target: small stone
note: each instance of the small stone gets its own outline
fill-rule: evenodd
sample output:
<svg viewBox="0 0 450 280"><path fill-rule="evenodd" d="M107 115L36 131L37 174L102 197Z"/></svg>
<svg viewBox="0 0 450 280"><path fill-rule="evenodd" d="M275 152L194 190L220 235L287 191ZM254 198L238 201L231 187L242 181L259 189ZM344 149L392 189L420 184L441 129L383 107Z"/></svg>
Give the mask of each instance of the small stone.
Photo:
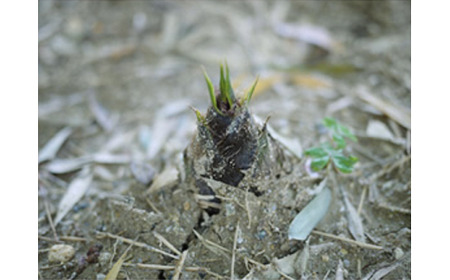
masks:
<svg viewBox="0 0 450 280"><path fill-rule="evenodd" d="M326 254L321 256L323 262L328 262L329 260L329 256Z"/></svg>
<svg viewBox="0 0 450 280"><path fill-rule="evenodd" d="M397 247L394 250L394 255L396 260L400 259L404 254L403 250L401 248Z"/></svg>
<svg viewBox="0 0 450 280"><path fill-rule="evenodd" d="M140 162L133 162L130 164L130 168L133 175L139 182L145 185L147 185L153 180L155 173L155 171L152 166L146 163Z"/></svg>
<svg viewBox="0 0 450 280"><path fill-rule="evenodd" d="M72 259L75 253L75 249L72 246L68 245L61 244L57 244L52 246L48 254L48 259L50 263L64 263Z"/></svg>
<svg viewBox="0 0 450 280"><path fill-rule="evenodd" d="M99 280L103 280L107 277L105 276L107 275L100 273L96 275L96 279Z"/></svg>
<svg viewBox="0 0 450 280"><path fill-rule="evenodd" d="M183 208L185 211L189 211L190 209L190 205L189 201L187 201L183 204Z"/></svg>
<svg viewBox="0 0 450 280"><path fill-rule="evenodd" d="M100 266L103 266L102 267L108 264L111 258L111 253L107 252L101 252L98 258L98 263L99 261Z"/></svg>

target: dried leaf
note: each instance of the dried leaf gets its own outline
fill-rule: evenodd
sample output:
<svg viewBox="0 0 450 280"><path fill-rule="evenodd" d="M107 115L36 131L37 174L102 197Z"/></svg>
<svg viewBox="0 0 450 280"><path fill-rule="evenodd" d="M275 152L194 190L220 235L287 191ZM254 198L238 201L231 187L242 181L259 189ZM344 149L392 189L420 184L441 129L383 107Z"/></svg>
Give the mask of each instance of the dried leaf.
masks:
<svg viewBox="0 0 450 280"><path fill-rule="evenodd" d="M291 78L294 84L304 87L312 89L328 88L331 87L331 83L323 78L319 77L316 77L310 74L296 74L291 77Z"/></svg>
<svg viewBox="0 0 450 280"><path fill-rule="evenodd" d="M287 149L295 156L299 159L303 158L302 157L303 151L300 141L296 138L288 138L281 135L277 132L268 124L266 126L268 131L270 135ZM264 122L262 119L255 115L254 114L255 121L256 121L262 125Z"/></svg>
<svg viewBox="0 0 450 280"><path fill-rule="evenodd" d="M327 115L331 115L334 113L349 107L349 106L353 105L354 101L352 97L350 96L345 96L331 103L327 106L326 112Z"/></svg>
<svg viewBox="0 0 450 280"><path fill-rule="evenodd" d="M379 110L408 129L411 129L411 115L410 111L406 108L387 102L379 97L371 93L364 87L360 87L357 92L359 98L375 107L375 108Z"/></svg>
<svg viewBox="0 0 450 280"><path fill-rule="evenodd" d="M171 167L167 167L163 172L157 175L149 189L148 188L147 193L150 193L158 190L165 186L167 186L171 185L177 181L178 177L178 172L176 168Z"/></svg>
<svg viewBox="0 0 450 280"><path fill-rule="evenodd" d="M125 155L121 154L117 155L118 154L100 153L99 154L95 154L93 157L93 161L97 162L95 163L108 164L122 164L129 163L131 159L129 155Z"/></svg>
<svg viewBox="0 0 450 280"><path fill-rule="evenodd" d="M262 78L258 78L258 81L255 88L253 89L252 90L253 85L252 85L244 92L250 92L248 91L253 90L252 98L259 95L276 84L280 82L281 82L282 78L280 75L273 75L268 77Z"/></svg>
<svg viewBox="0 0 450 280"><path fill-rule="evenodd" d="M89 169L86 166L80 173L70 184L66 192L62 198L58 206L57 215L54 221L55 227L62 219L83 196L89 187L92 181L92 175Z"/></svg>
<svg viewBox="0 0 450 280"><path fill-rule="evenodd" d="M391 272L399 266L400 264L401 263L397 262L387 267L384 267L375 272L367 277L367 276L363 279L377 280L384 279L382 278Z"/></svg>
<svg viewBox="0 0 450 280"><path fill-rule="evenodd" d="M167 118L162 116L158 116L153 126L151 136L152 134L152 138L149 147L147 151L147 156L150 158L154 158L167 141L170 135L175 129L177 123L177 119L173 118Z"/></svg>
<svg viewBox="0 0 450 280"><path fill-rule="evenodd" d="M344 201L347 212L348 226L349 230L352 235L357 241L365 243L365 238L363 225L361 219L356 210L350 202L347 197L347 195L343 189L342 189Z"/></svg>
<svg viewBox="0 0 450 280"><path fill-rule="evenodd" d="M367 136L379 139L382 139L390 141L397 144L404 145L406 144L406 140L401 138L395 137L389 129L385 124L379 121L374 120L370 120L368 125L366 131Z"/></svg>
<svg viewBox="0 0 450 280"><path fill-rule="evenodd" d="M339 261L336 271L335 280L344 280L344 268L343 263L341 259L339 259Z"/></svg>
<svg viewBox="0 0 450 280"><path fill-rule="evenodd" d="M321 47L327 50L331 50L334 43L329 32L322 27L306 24L302 25L297 25L281 23L275 27L275 31L280 35L284 37L296 39L307 43Z"/></svg>
<svg viewBox="0 0 450 280"><path fill-rule="evenodd" d="M299 159L303 158L302 157L303 150L300 142L299 139L295 138L288 138L283 136L279 134L269 125L267 125L267 129L271 136L281 144L287 149L295 156Z"/></svg>
<svg viewBox="0 0 450 280"><path fill-rule="evenodd" d="M67 96L62 97L58 97L56 96L52 98L47 102L43 103L39 103L39 118L42 118L52 113L57 112L64 109L64 108L72 106L84 102L85 98L85 92L76 92L78 93L71 94Z"/></svg>
<svg viewBox="0 0 450 280"><path fill-rule="evenodd" d="M296 269L297 274L302 275L304 275L305 274L307 270L307 266L309 258L310 258L310 254L309 239L306 242L305 246L298 257L295 264L294 265L295 271Z"/></svg>
<svg viewBox="0 0 450 280"><path fill-rule="evenodd" d="M38 163L39 162L40 163L47 160L53 159L63 144L67 139L69 137L73 130L71 128L67 127L61 130L50 139L47 144L43 147L39 153Z"/></svg>
<svg viewBox="0 0 450 280"><path fill-rule="evenodd" d="M110 115L110 114L98 101L95 96L95 95L94 91L90 91L88 95L89 99L89 107L95 118L98 124L106 131L111 131L114 125L114 122Z"/></svg>
<svg viewBox="0 0 450 280"><path fill-rule="evenodd" d="M131 246L127 248L127 249L121 256L113 266L106 276L105 279L106 280L115 280L117 277L124 262L128 251Z"/></svg>
<svg viewBox="0 0 450 280"><path fill-rule="evenodd" d="M394 139L394 136L389 129L385 124L379 121L375 120L370 120L366 130L366 134L371 137L383 139L392 140Z"/></svg>
<svg viewBox="0 0 450 280"><path fill-rule="evenodd" d="M105 167L99 165L94 167L94 171L93 172L95 176L103 180L112 182L113 181L117 179L117 176L115 175L109 170Z"/></svg>
<svg viewBox="0 0 450 280"><path fill-rule="evenodd" d="M81 168L85 165L93 161L91 156L85 156L83 157L67 159L56 159L50 162L46 165L47 170L52 173L57 174L61 174L70 172L75 171Z"/></svg>
<svg viewBox="0 0 450 280"><path fill-rule="evenodd" d="M331 192L326 186L312 201L308 203L294 219L290 225L288 234L290 239L305 240L309 235L316 225L320 222L327 212L331 201Z"/></svg>
<svg viewBox="0 0 450 280"><path fill-rule="evenodd" d="M117 151L126 149L133 140L136 134L136 130L134 130L126 132L122 131L115 131L114 133L104 145L102 146L101 151L103 153L111 153Z"/></svg>
<svg viewBox="0 0 450 280"><path fill-rule="evenodd" d="M276 266L278 270L285 274L289 275L293 275L295 272L295 263L300 253L300 250L295 253L287 256L280 259L274 259L273 262Z"/></svg>

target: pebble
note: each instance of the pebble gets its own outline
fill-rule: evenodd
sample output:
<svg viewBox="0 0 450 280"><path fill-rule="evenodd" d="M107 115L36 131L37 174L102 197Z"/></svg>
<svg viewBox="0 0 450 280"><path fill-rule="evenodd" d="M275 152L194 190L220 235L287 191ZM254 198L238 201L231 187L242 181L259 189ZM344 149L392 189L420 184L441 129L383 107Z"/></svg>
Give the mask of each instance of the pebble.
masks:
<svg viewBox="0 0 450 280"><path fill-rule="evenodd" d="M400 259L404 254L403 250L401 248L397 247L394 250L394 255L396 260Z"/></svg>
<svg viewBox="0 0 450 280"><path fill-rule="evenodd" d="M52 246L48 254L48 259L50 263L64 263L72 259L75 253L75 249L72 246L68 245L61 244L57 244Z"/></svg>
<svg viewBox="0 0 450 280"><path fill-rule="evenodd" d="M112 255L111 253L107 252L101 252L98 258L98 261L101 267L106 266L109 262Z"/></svg>

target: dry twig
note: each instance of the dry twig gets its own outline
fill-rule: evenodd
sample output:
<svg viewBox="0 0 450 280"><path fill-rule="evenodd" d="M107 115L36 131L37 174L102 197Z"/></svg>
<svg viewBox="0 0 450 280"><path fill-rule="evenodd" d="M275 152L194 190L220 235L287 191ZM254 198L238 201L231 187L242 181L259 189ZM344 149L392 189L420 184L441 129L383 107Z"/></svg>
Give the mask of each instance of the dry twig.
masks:
<svg viewBox="0 0 450 280"><path fill-rule="evenodd" d="M130 244L137 247L144 248L148 250L153 251L172 258L175 259L179 259L179 256L176 256L156 248L152 246L145 243L134 241L134 240L119 236L111 233L105 232L101 232L97 231L97 239L101 239L106 237L119 240L123 242L124 243Z"/></svg>
<svg viewBox="0 0 450 280"><path fill-rule="evenodd" d="M211 250L211 248L208 248L211 246L221 250L222 251L228 253L230 253L230 250L219 245L207 239L206 239L202 236L195 230L193 230L194 233L199 240L205 245L211 245L206 247ZM215 252L214 250L211 251ZM228 255L225 256L229 257Z"/></svg>
<svg viewBox="0 0 450 280"><path fill-rule="evenodd" d="M164 244L175 253L179 256L183 254L178 250L176 249L174 245L173 245L166 239L163 236L156 232L153 232L154 236L160 241Z"/></svg>
<svg viewBox="0 0 450 280"><path fill-rule="evenodd" d="M385 202L378 202L378 207L389 210L389 211L398 212L404 214L411 214L411 210L391 205Z"/></svg>
<svg viewBox="0 0 450 280"><path fill-rule="evenodd" d="M245 196L245 204L248 217L248 221L249 220L247 228L250 229L251 227L251 219L252 221L251 213L249 205L248 198L249 188L247 188Z"/></svg>
<svg viewBox="0 0 450 280"><path fill-rule="evenodd" d="M152 264L148 264L136 263L138 264L130 263L125 263L122 265L126 266L130 266L140 268L158 270L173 270L177 267L173 266L166 265ZM224 277L218 274L213 272L206 268L202 267L185 267L184 270L188 272L203 272L214 277L218 279L223 279Z"/></svg>
<svg viewBox="0 0 450 280"><path fill-rule="evenodd" d="M184 250L181 256L180 262L179 260L177 267L176 265L174 275L172 279L174 280L178 280L181 274L182 269L188 252L188 250Z"/></svg>
<svg viewBox="0 0 450 280"><path fill-rule="evenodd" d="M364 186L361 194L359 205L358 204L357 214L360 215L362 210L363 205L365 200L367 190L367 186Z"/></svg>
<svg viewBox="0 0 450 280"><path fill-rule="evenodd" d="M152 209L154 211L158 214L159 214L162 212L158 210L147 196L146 199L145 197L147 203Z"/></svg>
<svg viewBox="0 0 450 280"><path fill-rule="evenodd" d="M383 250L384 248L380 246L370 244L362 242L357 241L350 239L323 232L315 230L313 230L312 233L318 235L330 238L341 241L346 242L350 244L358 246L362 248L377 250Z"/></svg>
<svg viewBox="0 0 450 280"><path fill-rule="evenodd" d="M239 232L239 223L238 221L236 228L234 238L232 254L231 265L231 274L230 276L231 280L235 279L234 278L235 259L236 254L237 240Z"/></svg>
<svg viewBox="0 0 450 280"><path fill-rule="evenodd" d="M47 200L45 200L44 205L45 205L45 209L48 220L53 233L55 241L59 241L58 235L57 235L55 227L51 216Z"/></svg>

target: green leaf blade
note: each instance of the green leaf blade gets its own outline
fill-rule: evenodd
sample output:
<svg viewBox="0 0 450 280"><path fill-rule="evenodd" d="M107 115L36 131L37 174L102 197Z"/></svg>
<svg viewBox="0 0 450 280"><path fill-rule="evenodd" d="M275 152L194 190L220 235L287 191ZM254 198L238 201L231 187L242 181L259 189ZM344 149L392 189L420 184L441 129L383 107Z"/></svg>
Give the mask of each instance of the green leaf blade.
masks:
<svg viewBox="0 0 450 280"><path fill-rule="evenodd" d="M305 155L310 156L314 158L316 158L323 157L328 155L327 151L322 147L313 147L315 148L311 148L305 151Z"/></svg>
<svg viewBox="0 0 450 280"><path fill-rule="evenodd" d="M203 70L202 68L204 74L205 80L206 81L209 93L212 104L217 113L223 115L221 111L219 109L217 105L217 102L214 91L214 87L209 77L206 72L206 71L203 66Z"/></svg>
<svg viewBox="0 0 450 280"><path fill-rule="evenodd" d="M326 156L318 158L313 158L311 164L311 168L315 171L319 171L325 168L329 162L330 160L330 156Z"/></svg>
<svg viewBox="0 0 450 280"><path fill-rule="evenodd" d="M337 169L343 173L351 173L353 170L354 166L358 160L357 158L352 156L348 157L342 156L336 156L332 158L332 160Z"/></svg>
<svg viewBox="0 0 450 280"><path fill-rule="evenodd" d="M227 63L225 63L226 75L226 89L225 93L226 99L227 99L231 109L235 100L235 97L231 82L230 76L229 73L229 69Z"/></svg>

